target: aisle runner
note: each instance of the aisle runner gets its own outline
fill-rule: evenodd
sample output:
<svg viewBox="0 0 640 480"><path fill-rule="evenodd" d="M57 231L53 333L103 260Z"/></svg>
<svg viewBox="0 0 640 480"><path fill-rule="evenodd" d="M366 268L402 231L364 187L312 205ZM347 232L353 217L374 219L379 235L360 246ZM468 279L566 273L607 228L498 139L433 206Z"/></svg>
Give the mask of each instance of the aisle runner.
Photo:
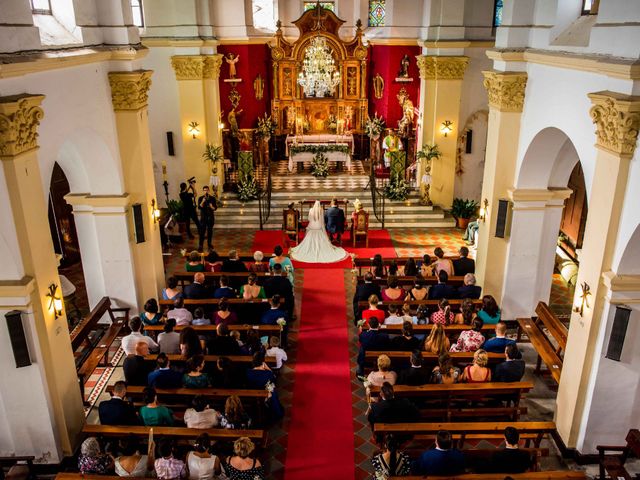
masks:
<svg viewBox="0 0 640 480"><path fill-rule="evenodd" d="M344 272L340 269L306 269L304 275L296 367L292 403L291 423L288 438L288 448L285 466L285 480L344 479L354 479L353 426L349 361L349 348L344 288Z"/></svg>

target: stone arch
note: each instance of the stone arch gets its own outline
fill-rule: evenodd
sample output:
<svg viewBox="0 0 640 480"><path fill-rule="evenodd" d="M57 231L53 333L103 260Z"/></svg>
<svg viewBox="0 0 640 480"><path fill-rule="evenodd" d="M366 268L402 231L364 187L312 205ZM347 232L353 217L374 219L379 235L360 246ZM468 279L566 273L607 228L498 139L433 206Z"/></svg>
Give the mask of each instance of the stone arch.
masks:
<svg viewBox="0 0 640 480"><path fill-rule="evenodd" d="M455 171L456 175L454 185L454 197L471 198L480 201L482 186L486 149L488 126L488 110L484 109L480 109L471 114L467 119L457 138L456 153L456 162ZM472 131L471 153L465 153L468 137Z"/></svg>
<svg viewBox="0 0 640 480"><path fill-rule="evenodd" d="M638 225L629 239L618 264L617 275L640 275L640 225Z"/></svg>

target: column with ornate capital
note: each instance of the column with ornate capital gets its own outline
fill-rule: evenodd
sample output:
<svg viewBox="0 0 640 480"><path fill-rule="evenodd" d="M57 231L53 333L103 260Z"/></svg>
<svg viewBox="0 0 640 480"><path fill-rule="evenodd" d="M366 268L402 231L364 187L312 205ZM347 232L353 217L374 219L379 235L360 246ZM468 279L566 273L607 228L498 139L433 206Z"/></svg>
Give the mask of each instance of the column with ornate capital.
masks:
<svg viewBox="0 0 640 480"><path fill-rule="evenodd" d="M221 110L221 106L219 84L220 71L223 58L222 54L204 55L203 80L205 103L206 133L206 141L214 145L218 146L222 145L222 125L225 122L220 122ZM214 166L215 172L211 172L213 177L213 182L217 182L216 186L219 194L221 194L224 181L224 168L222 164Z"/></svg>
<svg viewBox="0 0 640 480"><path fill-rule="evenodd" d="M38 128L43 115L41 104L45 96L22 94L8 97L0 97L0 159L3 171L0 180L0 190L5 192L8 203L4 205L5 213L10 219L3 234L2 251L4 255L0 264L0 312L4 324L4 314L12 310L20 310L32 365L16 368L8 335L4 332L0 337L0 360L3 366L3 373L0 377L0 396L5 407L0 414L7 429L4 445L13 444L16 455L34 454L43 461L57 463L65 456L73 453L84 419L83 410L65 312L56 312L48 295L53 285L57 297L61 298L61 285L47 217L47 197L43 190L38 158ZM16 232L9 230L12 224Z"/></svg>
<svg viewBox="0 0 640 480"><path fill-rule="evenodd" d="M488 130L482 193L481 200L488 199L488 205L485 220L479 222L480 227L477 234L476 275L478 284L482 286L484 293L493 295L500 302L504 283L504 270L509 239L494 237L499 199L507 197L509 189L513 188L520 128L527 76L524 72L510 72L484 71L484 85L488 94L490 110L488 122Z"/></svg>
<svg viewBox="0 0 640 480"><path fill-rule="evenodd" d="M469 60L466 56L434 56L418 55L417 60L421 78L419 107L420 115L418 132L416 140L416 149L419 150L425 144L437 144L442 154L440 158L432 160L430 197L433 203L447 209L451 207L454 192L457 131L460 125L459 117L462 86L464 74ZM441 130L442 124L447 121L451 122L452 130L445 136ZM421 163L418 168L417 179L420 185L424 172L425 165ZM421 185L421 191L424 191L425 185Z"/></svg>
<svg viewBox="0 0 640 480"><path fill-rule="evenodd" d="M582 312L572 312L567 346L557 400L556 419L558 431L568 447L578 447L584 435L583 427L593 391L592 377L598 364L603 340L603 315L608 309L604 274L612 270L613 256L618 235L620 217L625 198L630 160L634 156L640 123L640 96L632 96L606 91L588 94L593 104L590 113L596 128L596 146L598 150L589 201L589 208L580 260L574 305L583 304ZM628 206L637 201L637 192L630 192L631 198L626 199ZM587 285L589 293L584 304L582 300Z"/></svg>
<svg viewBox="0 0 640 480"><path fill-rule="evenodd" d="M109 74L121 162L125 187L131 205L141 204L142 222L144 230L144 241L140 243L140 238L131 238L131 249L133 256L137 291L138 305L143 305L147 299L157 297L165 282L160 233L161 226L153 216L154 207L157 203L148 124L148 92L151 85L152 70L137 70L139 71L111 72Z"/></svg>

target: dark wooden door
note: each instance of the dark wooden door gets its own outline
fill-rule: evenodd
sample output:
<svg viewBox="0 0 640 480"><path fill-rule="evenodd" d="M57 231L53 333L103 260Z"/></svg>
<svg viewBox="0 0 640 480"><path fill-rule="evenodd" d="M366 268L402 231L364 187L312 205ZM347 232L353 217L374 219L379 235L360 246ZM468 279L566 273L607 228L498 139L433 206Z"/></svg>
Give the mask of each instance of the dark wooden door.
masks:
<svg viewBox="0 0 640 480"><path fill-rule="evenodd" d="M49 204L48 211L50 228L55 252L62 255L60 266L67 267L81 261L79 246L74 219L71 206L64 200L64 196L71 192L68 181L63 171L57 163L54 166L50 187Z"/></svg>
<svg viewBox="0 0 640 480"><path fill-rule="evenodd" d="M579 162L573 170L568 183L568 188L572 189L572 194L567 200L564 207L561 225L561 231L569 238L570 242L575 249L581 248L583 239L586 220L588 210L587 203L586 189L583 171Z"/></svg>

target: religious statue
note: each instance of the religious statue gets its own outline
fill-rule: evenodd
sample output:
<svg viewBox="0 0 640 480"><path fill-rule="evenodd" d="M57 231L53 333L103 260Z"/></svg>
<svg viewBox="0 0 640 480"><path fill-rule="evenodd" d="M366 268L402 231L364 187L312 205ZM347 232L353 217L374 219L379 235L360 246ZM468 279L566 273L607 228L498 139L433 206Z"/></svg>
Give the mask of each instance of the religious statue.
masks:
<svg viewBox="0 0 640 480"><path fill-rule="evenodd" d="M414 112L414 107L413 103L409 98L408 94L403 87L396 96L403 112L403 116L398 122L398 132L401 137L405 138L409 137L413 126Z"/></svg>
<svg viewBox="0 0 640 480"><path fill-rule="evenodd" d="M236 75L236 64L239 60L239 55L234 55L234 54L230 52L225 58L225 60L229 66L229 78L231 79L235 79Z"/></svg>
<svg viewBox="0 0 640 480"><path fill-rule="evenodd" d="M434 204L430 198L431 178L431 160L426 161L425 170L423 175L421 179L421 184L424 185L424 190L422 190L420 201L421 205L431 206Z"/></svg>
<svg viewBox="0 0 640 480"><path fill-rule="evenodd" d="M345 114L345 130L346 132L350 132L353 126L353 107L351 106L346 106L344 116Z"/></svg>
<svg viewBox="0 0 640 480"><path fill-rule="evenodd" d="M398 75L399 78L407 78L410 76L409 75L408 71L410 62L409 57L406 53L402 59L400 63L400 69Z"/></svg>
<svg viewBox="0 0 640 480"><path fill-rule="evenodd" d="M292 80L291 69L287 68L283 69L283 95L287 96L291 96L292 94Z"/></svg>
<svg viewBox="0 0 640 480"><path fill-rule="evenodd" d="M377 72L373 80L374 95L376 99L380 99L383 97L384 85L384 80L382 76L378 73Z"/></svg>
<svg viewBox="0 0 640 480"><path fill-rule="evenodd" d="M238 137L239 131L238 123L237 120L236 116L241 113L242 113L242 109L237 111L234 107L229 113L227 118L229 123L230 130L233 137Z"/></svg>
<svg viewBox="0 0 640 480"><path fill-rule="evenodd" d="M258 100L262 100L264 92L264 82L262 77L259 73L258 76L254 79L253 86L255 94L255 99Z"/></svg>
<svg viewBox="0 0 640 480"><path fill-rule="evenodd" d="M398 151L403 150L403 145L401 140L393 129L390 129L387 136L383 139L383 143L382 147L385 152L384 155L384 164L385 168L390 168L391 162L391 157L390 153Z"/></svg>

